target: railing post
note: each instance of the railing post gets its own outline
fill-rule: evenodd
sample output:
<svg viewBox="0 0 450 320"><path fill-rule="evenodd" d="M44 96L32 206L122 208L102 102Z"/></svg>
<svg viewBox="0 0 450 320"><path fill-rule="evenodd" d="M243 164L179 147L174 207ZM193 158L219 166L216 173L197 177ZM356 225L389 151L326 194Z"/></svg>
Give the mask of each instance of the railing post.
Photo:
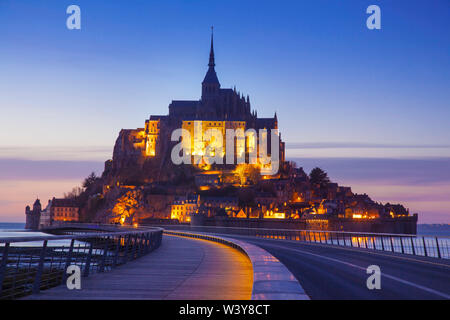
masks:
<svg viewBox="0 0 450 320"><path fill-rule="evenodd" d="M47 245L48 241L44 239L42 248L39 262L37 271L36 272L35 278L33 286L33 293L35 294L39 293L40 289L41 282L43 270L45 259Z"/></svg>
<svg viewBox="0 0 450 320"><path fill-rule="evenodd" d="M109 235L106 239L105 244L103 248L103 253L101 262L99 272L104 272L106 262L106 258L108 253L109 243L109 237L110 239Z"/></svg>
<svg viewBox="0 0 450 320"><path fill-rule="evenodd" d="M160 237L163 236L155 233L152 233L151 240L152 238L152 243L151 241L152 246L151 250L153 251L154 250L159 246L161 239Z"/></svg>
<svg viewBox="0 0 450 320"><path fill-rule="evenodd" d="M441 254L439 246L438 238L436 237L435 237L437 249L438 258L441 258Z"/></svg>
<svg viewBox="0 0 450 320"><path fill-rule="evenodd" d="M135 234L133 246L133 259L137 259L138 257L139 244L138 241L138 234Z"/></svg>
<svg viewBox="0 0 450 320"><path fill-rule="evenodd" d="M148 253L152 251L151 246L152 232L148 232L146 235L146 252Z"/></svg>
<svg viewBox="0 0 450 320"><path fill-rule="evenodd" d="M372 235L371 240L371 242L374 250L376 250L376 245L374 237Z"/></svg>
<svg viewBox="0 0 450 320"><path fill-rule="evenodd" d="M150 239L155 238L156 240L155 244L156 243L154 248L156 248L160 246L162 239L162 235L164 234L160 231L161 232L151 232L150 235ZM153 251L153 246L150 247L151 251Z"/></svg>
<svg viewBox="0 0 450 320"><path fill-rule="evenodd" d="M392 236L390 236L391 251L394 252L395 252L394 247Z"/></svg>
<svg viewBox="0 0 450 320"><path fill-rule="evenodd" d="M126 236L127 240L125 248L124 257L123 263L125 264L128 260L128 256L129 246L131 239L131 235L128 235Z"/></svg>
<svg viewBox="0 0 450 320"><path fill-rule="evenodd" d="M6 272L6 268L8 259L8 253L10 245L10 243L5 243L5 245L3 249L2 258L2 260L0 266L0 299L1 299L3 283L5 276Z"/></svg>
<svg viewBox="0 0 450 320"><path fill-rule="evenodd" d="M428 256L427 250L426 247L425 237L422 237L424 249L424 255L427 256Z"/></svg>
<svg viewBox="0 0 450 320"><path fill-rule="evenodd" d="M159 233L158 234L154 233L150 233L149 238L149 251L152 252L157 245L159 240L157 236Z"/></svg>
<svg viewBox="0 0 450 320"><path fill-rule="evenodd" d="M415 255L415 251L413 237L410 237L411 242L412 254Z"/></svg>
<svg viewBox="0 0 450 320"><path fill-rule="evenodd" d="M117 241L115 253L113 263L114 268L116 266L117 266L118 259L122 236L119 236Z"/></svg>
<svg viewBox="0 0 450 320"><path fill-rule="evenodd" d="M141 257L142 257L143 253L143 243L144 235L142 232L139 237L138 248L138 256Z"/></svg>
<svg viewBox="0 0 450 320"><path fill-rule="evenodd" d="M384 238L382 235L381 237L382 251L385 251L384 242Z"/></svg>
<svg viewBox="0 0 450 320"><path fill-rule="evenodd" d="M401 245L401 253L404 254L404 253L403 238L401 237L399 237Z"/></svg>
<svg viewBox="0 0 450 320"><path fill-rule="evenodd" d="M148 254L149 252L149 233L146 233L145 236L145 247L144 245L145 250L145 254Z"/></svg>
<svg viewBox="0 0 450 320"><path fill-rule="evenodd" d="M367 249L368 247L367 236L364 237L365 248Z"/></svg>
<svg viewBox="0 0 450 320"><path fill-rule="evenodd" d="M83 275L84 277L88 277L89 275L91 262L92 256L93 246L92 242L89 242L90 245L88 255L85 264Z"/></svg>
<svg viewBox="0 0 450 320"><path fill-rule="evenodd" d="M71 262L72 255L74 244L75 239L71 239L71 241L68 254L66 260L65 267L63 271L62 280L63 285L64 283L67 278L67 272L66 274L67 269L69 266Z"/></svg>

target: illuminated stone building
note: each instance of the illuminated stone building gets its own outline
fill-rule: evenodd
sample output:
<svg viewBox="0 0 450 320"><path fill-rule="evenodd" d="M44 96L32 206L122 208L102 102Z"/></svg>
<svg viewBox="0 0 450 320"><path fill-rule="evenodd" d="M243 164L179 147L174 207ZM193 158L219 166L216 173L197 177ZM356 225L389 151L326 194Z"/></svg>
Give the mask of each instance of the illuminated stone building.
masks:
<svg viewBox="0 0 450 320"><path fill-rule="evenodd" d="M162 166L164 162L170 160L171 142L171 135L174 130L183 128L191 134L191 155L205 155L206 141L204 137L208 129L215 129L221 132L225 141L226 129L255 129L256 135L247 132L245 139L235 143L234 150L235 156L247 153L246 160L248 164L248 154L256 150L259 137L258 134L260 129L266 129L268 134L267 149L267 155L271 156L272 148L270 138L271 131L278 132L278 122L276 114L270 118L258 118L256 110L252 110L249 95L245 97L235 89L222 88L215 70L215 58L213 40L211 35L211 45L207 72L203 80L200 100L174 100L169 104L169 115L152 115L146 120L144 128L122 130L116 143L113 158L112 169L117 171L134 163L142 164L147 161ZM279 139L279 145L274 147L279 148L279 162L285 162L285 144ZM200 135L193 134L196 128L201 128ZM226 146L224 141L223 152L221 156L225 156ZM214 141L207 139L208 144Z"/></svg>
<svg viewBox="0 0 450 320"><path fill-rule="evenodd" d="M176 219L182 222L190 222L190 217L197 212L200 202L200 196L196 195L188 195L184 197L177 197L174 201L171 207L171 219Z"/></svg>
<svg viewBox="0 0 450 320"><path fill-rule="evenodd" d="M365 195L354 194L350 187L340 186L336 183L312 184L307 174L293 163L285 161L285 145L281 138L271 143L271 133L278 133L278 115L261 119L251 105L249 95L245 96L233 88L222 88L216 70L213 36L212 37L207 71L201 84L201 96L199 100L174 100L168 105L168 115L152 115L146 120L143 128L121 130L115 144L112 161L105 162L103 195L106 199L116 197L116 218L120 218L123 224L127 218L145 214L147 218L170 218L199 225L203 223L212 225L219 223L239 227L251 226L280 228L283 221L292 228L303 228L327 230L358 230L363 231L380 230L396 232L415 233L417 216L409 217L409 213L402 206L378 204ZM279 154L277 172L267 172L263 162L251 163L250 158L272 157L277 150ZM172 158L172 150L180 145L179 136L182 137L183 160L176 163ZM124 186L139 186L140 199L121 193ZM384 223L395 219L405 221L391 227ZM267 145L261 144L261 130L267 133ZM229 148L228 132L233 132L233 149ZM124 215L125 208L136 213ZM218 164L203 162L212 158ZM178 129L176 136L172 142L172 134ZM220 134L209 137L212 131ZM193 166L179 164L188 163L187 158ZM60 220L68 217L59 215ZM262 153L267 148L267 154Z"/></svg>
<svg viewBox="0 0 450 320"><path fill-rule="evenodd" d="M74 222L79 221L79 208L77 204L73 200L69 199L60 199L52 198L52 204L50 209L51 215L53 221L61 221Z"/></svg>

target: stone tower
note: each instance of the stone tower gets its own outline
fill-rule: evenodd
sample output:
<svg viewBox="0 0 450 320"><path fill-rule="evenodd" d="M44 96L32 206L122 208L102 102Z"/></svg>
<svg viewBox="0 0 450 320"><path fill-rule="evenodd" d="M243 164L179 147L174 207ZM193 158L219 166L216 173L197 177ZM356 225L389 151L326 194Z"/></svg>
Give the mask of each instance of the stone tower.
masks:
<svg viewBox="0 0 450 320"><path fill-rule="evenodd" d="M29 206L27 206L25 211L26 215L26 222L25 229L37 230L39 226L39 224L42 208L39 198L38 200L37 198L33 205L33 211L32 209L31 211Z"/></svg>

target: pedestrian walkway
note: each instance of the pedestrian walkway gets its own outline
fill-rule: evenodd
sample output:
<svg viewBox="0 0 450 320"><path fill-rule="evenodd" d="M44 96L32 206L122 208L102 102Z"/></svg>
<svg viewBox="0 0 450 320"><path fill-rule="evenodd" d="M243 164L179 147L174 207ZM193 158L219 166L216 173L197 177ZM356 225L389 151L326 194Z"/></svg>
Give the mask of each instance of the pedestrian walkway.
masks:
<svg viewBox="0 0 450 320"><path fill-rule="evenodd" d="M200 300L217 299L250 299L252 288L252 267L250 262L244 254L237 250L221 244L208 241L164 235L161 247L149 254L106 273L94 274L86 278L82 278L82 290L68 290L66 286L62 285L25 298L26 299L56 299L71 300L84 299L88 300L101 299L158 299L185 300L196 299Z"/></svg>

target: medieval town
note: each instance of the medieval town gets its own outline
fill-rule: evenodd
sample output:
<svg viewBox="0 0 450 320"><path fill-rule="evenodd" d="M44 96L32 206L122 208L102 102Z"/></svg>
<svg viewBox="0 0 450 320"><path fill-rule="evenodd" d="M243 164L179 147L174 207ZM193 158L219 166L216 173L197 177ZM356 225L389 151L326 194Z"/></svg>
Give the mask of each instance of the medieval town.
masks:
<svg viewBox="0 0 450 320"><path fill-rule="evenodd" d="M267 155L278 153L277 174L264 174L264 164L248 161L251 153L262 151L258 147L260 137L245 134L244 143L233 146L234 158L241 156L247 161L238 164L224 164L199 162L191 164L173 164L171 153L177 142L171 139L172 132L180 127L194 136L189 142L192 157L205 154L208 146L201 138L211 128L224 134L228 130L265 130L270 134L279 130L277 115L269 118L259 118L256 110L251 108L250 97L234 89L222 88L215 70L214 44L212 35L208 68L202 83L200 101L175 100L170 103L168 115L151 115L142 128L121 130L115 144L112 159L105 162L104 172L100 177L93 173L84 180L82 187L77 187L60 199L54 198L44 205L37 198L32 207L26 206L26 228L39 229L62 221L106 223L134 225L149 224L184 224L212 226L245 227L373 232L416 234L417 214L412 214L400 204L380 203L374 201L366 194L355 194L349 186L342 186L330 180L325 170L317 167L307 174L299 164L286 160L285 144L279 135L277 144L267 142ZM200 140L195 131L201 127ZM220 156L226 157L225 150Z"/></svg>

